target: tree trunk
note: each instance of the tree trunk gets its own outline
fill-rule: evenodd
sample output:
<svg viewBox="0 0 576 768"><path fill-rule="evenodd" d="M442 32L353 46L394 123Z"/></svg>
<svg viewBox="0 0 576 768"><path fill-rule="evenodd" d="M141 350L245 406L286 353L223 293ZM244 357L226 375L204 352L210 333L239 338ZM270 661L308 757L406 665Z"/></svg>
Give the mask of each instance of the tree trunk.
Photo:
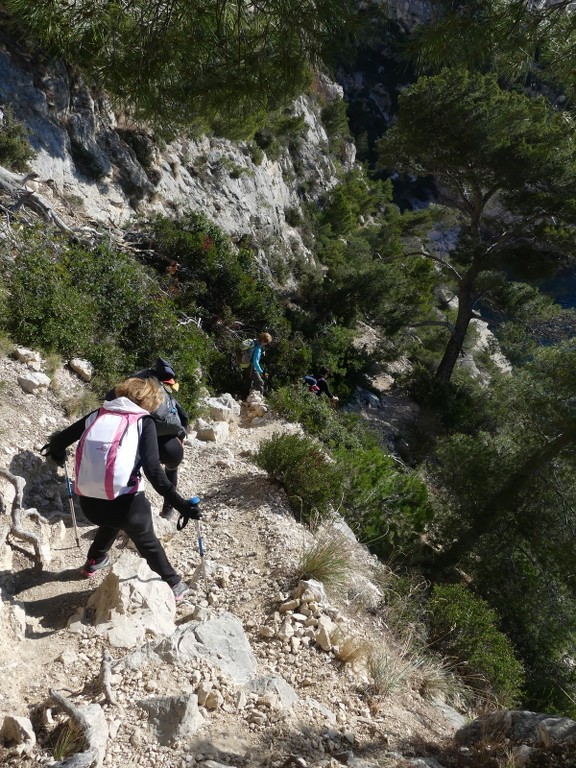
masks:
<svg viewBox="0 0 576 768"><path fill-rule="evenodd" d="M434 574L441 574L443 570L454 566L467 554L471 551L481 536L488 532L498 521L501 515L506 512L513 512L520 496L525 493L529 484L534 478L535 474L541 471L565 449L574 444L576 437L576 428L571 428L562 433L551 440L528 459L524 463L519 469L510 476L504 486L475 511L470 527L449 547L434 558L432 570Z"/></svg>
<svg viewBox="0 0 576 768"><path fill-rule="evenodd" d="M480 269L474 261L461 281L457 294L458 302L457 316L453 331L447 344L444 354L436 372L436 378L446 383L450 381L455 366L464 344L470 321L473 315L473 309L476 299L475 282Z"/></svg>

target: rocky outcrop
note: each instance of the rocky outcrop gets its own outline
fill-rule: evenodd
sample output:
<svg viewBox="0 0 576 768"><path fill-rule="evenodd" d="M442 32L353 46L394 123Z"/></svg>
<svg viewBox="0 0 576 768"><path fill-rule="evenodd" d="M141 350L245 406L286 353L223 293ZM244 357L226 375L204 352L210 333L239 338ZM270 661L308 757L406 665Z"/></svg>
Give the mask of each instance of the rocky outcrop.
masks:
<svg viewBox="0 0 576 768"><path fill-rule="evenodd" d="M576 752L576 722L566 717L554 716L549 714L515 710L503 710L482 715L458 730L455 736L455 742L462 751L485 751L495 754L500 748L516 768L527 766L573 766Z"/></svg>
<svg viewBox="0 0 576 768"><path fill-rule="evenodd" d="M405 30L409 31L420 25L429 23L433 17L435 9L435 4L430 0L388 0L386 6L390 18L402 26Z"/></svg>
<svg viewBox="0 0 576 768"><path fill-rule="evenodd" d="M248 142L233 142L215 137L180 138L161 148L150 133L114 114L109 104L72 76L60 61L41 68L32 65L32 57L8 45L0 53L0 103L10 104L16 116L26 123L36 155L31 164L44 194L63 217L98 225L125 225L137 212L156 212L172 215L190 208L203 212L236 239L248 235L259 245L262 265L266 267L270 258L295 259L312 258L294 222L303 202L316 200L336 182L336 166L328 151L328 138L320 119L320 106L311 98L301 97L289 108L292 116L302 118L297 140L273 157ZM342 98L342 88L320 77L318 82L324 100ZM354 144L348 143L339 161L345 169L353 166L355 158Z"/></svg>
<svg viewBox="0 0 576 768"><path fill-rule="evenodd" d="M168 585L152 572L143 559L126 551L113 565L105 580L90 598L87 606L95 611L95 622L99 632L105 633L112 647L131 648L143 641L146 636L155 635L163 636L171 634L174 630L175 606L172 593Z"/></svg>

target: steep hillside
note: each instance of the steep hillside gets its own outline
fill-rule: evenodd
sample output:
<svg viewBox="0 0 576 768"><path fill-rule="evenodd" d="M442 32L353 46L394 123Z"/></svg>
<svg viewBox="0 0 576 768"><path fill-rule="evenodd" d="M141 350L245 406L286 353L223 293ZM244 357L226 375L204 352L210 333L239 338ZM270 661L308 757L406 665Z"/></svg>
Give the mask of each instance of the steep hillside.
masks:
<svg viewBox="0 0 576 768"><path fill-rule="evenodd" d="M296 568L303 549L317 537L295 520L284 496L249 458L261 441L278 430L298 429L268 414L250 427L245 419L234 427L225 443L201 442L191 433L179 483L183 494L199 493L205 500L203 525L208 577L197 581L189 600L177 608L172 638L199 620L208 633L215 620L231 620L241 634L229 642L253 658L250 671L233 667L224 672L216 659L177 660L174 655L154 656L154 663L135 662L134 650L156 645L167 630L150 629L137 641L135 633L146 607L138 583L129 563L137 560L122 541L112 549L113 571L122 570L133 590L123 619L116 618L116 635L105 630L107 617L85 607L94 591L114 591L115 578L104 571L89 583L77 574L94 531L77 509L81 548L76 547L60 470L40 458L37 451L50 432L68 422L54 393L25 394L16 380L26 366L9 358L0 360L0 377L3 394L0 413L5 468L25 479L24 507L37 507L51 545L52 560L42 572L34 571L31 547L10 536L3 550L1 571L3 648L0 716L32 717L40 742L29 751L0 747L1 765L24 767L49 763L49 734L60 720L55 710L41 714L52 688L78 706L94 702L101 706L108 729L103 767L116 768L140 765L179 767L193 764L258 766L287 764L317 766L346 764L360 766L413 765L400 759L400 754L412 755L423 741L438 741L453 729L440 710L420 694L427 686L421 671L404 660L386 628L384 607L374 580L376 562L350 537L347 544L354 555L354 570L345 589L316 605L315 613L287 602L293 595ZM180 694L199 695L201 721L185 736L166 744L137 702ZM190 579L199 561L193 524L181 531L155 516L155 524L177 569ZM366 674L365 658L345 665L338 657L346 639L354 638L382 651L388 663L389 694L377 690ZM105 650L117 664L110 679L115 702L107 701L98 682ZM61 370L58 379L62 398L82 387L72 374ZM332 638L324 650L316 639L318 622L327 622ZM3 521L7 521L13 494L9 483L3 483ZM259 688L253 681L276 680ZM25 526L39 532L33 518Z"/></svg>
<svg viewBox="0 0 576 768"><path fill-rule="evenodd" d="M33 189L44 196L68 224L112 228L125 227L138 213L155 212L171 215L190 209L201 211L236 239L247 235L260 246L263 265L267 257L287 261L310 258L310 252L289 212L300 211L303 202L315 200L336 183L336 161L346 170L354 165L355 145L344 141L338 159L329 153L329 138L320 118L321 105L342 97L342 88L324 78L318 78L315 98L301 97L282 115L266 136L266 150L254 142L232 142L215 137L181 138L168 142L124 116L115 114L102 96L91 91L60 62L45 63L39 54L16 46L9 33L3 30L0 17L0 40L5 45L0 52L0 104L7 104L28 129L35 155L29 166L36 175Z"/></svg>

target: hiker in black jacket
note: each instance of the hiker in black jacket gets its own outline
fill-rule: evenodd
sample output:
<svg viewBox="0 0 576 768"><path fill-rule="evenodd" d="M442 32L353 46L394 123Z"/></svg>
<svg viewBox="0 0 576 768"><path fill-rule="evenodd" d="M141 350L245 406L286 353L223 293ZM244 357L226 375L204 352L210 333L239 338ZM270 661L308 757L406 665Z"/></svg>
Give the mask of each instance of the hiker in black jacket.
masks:
<svg viewBox="0 0 576 768"><path fill-rule="evenodd" d="M174 395L178 390L175 371L168 361L160 357L156 361L155 367L141 370L132 374L130 378L152 379L156 380L162 388L164 398L158 409L152 414L157 430L159 457L169 480L176 488L178 474L177 470L184 457L184 450L183 445L187 432L187 428L189 421L187 413L181 406ZM164 501L160 516L166 519L172 519L174 515L174 508L168 501ZM106 396L107 400L112 399L115 392L111 391Z"/></svg>
<svg viewBox="0 0 576 768"><path fill-rule="evenodd" d="M328 369L324 367L322 367L315 378L318 389L316 393L319 397L324 394L330 399L333 404L336 404L340 399L331 392L327 379L330 373Z"/></svg>

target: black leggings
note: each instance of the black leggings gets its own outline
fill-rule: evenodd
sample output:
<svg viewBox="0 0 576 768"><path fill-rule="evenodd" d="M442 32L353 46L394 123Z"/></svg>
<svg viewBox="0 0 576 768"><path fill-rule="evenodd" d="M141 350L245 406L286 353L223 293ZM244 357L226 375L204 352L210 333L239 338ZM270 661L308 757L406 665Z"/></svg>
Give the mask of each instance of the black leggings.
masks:
<svg viewBox="0 0 576 768"><path fill-rule="evenodd" d="M175 436L170 435L158 437L158 442L160 461L164 466L166 475L171 483L176 487L177 485L177 469L183 458L184 454L183 443Z"/></svg>
<svg viewBox="0 0 576 768"><path fill-rule="evenodd" d="M145 559L151 569L172 587L180 581L180 577L172 567L160 542L154 532L151 506L143 491L135 494L124 494L113 500L106 500L89 497L79 497L81 509L88 520L99 527L88 552L88 559L101 560L111 548L120 531L124 531L132 541L140 555Z"/></svg>

